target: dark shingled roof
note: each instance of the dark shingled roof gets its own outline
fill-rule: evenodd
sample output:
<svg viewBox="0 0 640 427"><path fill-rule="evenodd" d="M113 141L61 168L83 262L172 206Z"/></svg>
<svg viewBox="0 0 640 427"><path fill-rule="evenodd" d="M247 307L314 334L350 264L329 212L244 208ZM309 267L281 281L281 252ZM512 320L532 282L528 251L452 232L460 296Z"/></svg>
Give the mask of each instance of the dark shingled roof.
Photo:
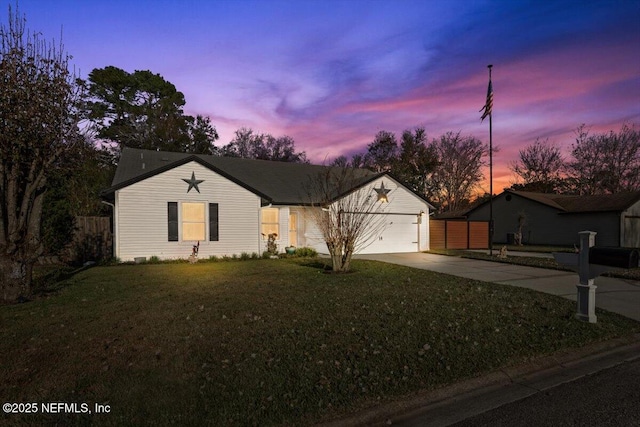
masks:
<svg viewBox="0 0 640 427"><path fill-rule="evenodd" d="M103 192L103 196L110 197L117 190L191 161L195 161L238 184L263 198L268 203L284 205L304 205L311 201L304 190L305 185L328 168L324 166L296 163L282 162L203 155L124 148L121 155L111 187ZM365 169L354 169L354 181L352 191L385 174L371 172Z"/></svg>
<svg viewBox="0 0 640 427"><path fill-rule="evenodd" d="M626 210L640 199L640 191L601 195L564 195L517 191L506 190L509 192L538 202L555 208L560 210L564 213L608 212L620 212Z"/></svg>
<svg viewBox="0 0 640 427"><path fill-rule="evenodd" d="M586 213L593 212L621 212L627 209L640 200L640 191L601 195L570 195L507 190L494 198L512 194L531 200L556 209L558 214ZM472 212L489 203L488 200L479 205L468 210L462 213L456 213L459 217L463 217L467 216Z"/></svg>

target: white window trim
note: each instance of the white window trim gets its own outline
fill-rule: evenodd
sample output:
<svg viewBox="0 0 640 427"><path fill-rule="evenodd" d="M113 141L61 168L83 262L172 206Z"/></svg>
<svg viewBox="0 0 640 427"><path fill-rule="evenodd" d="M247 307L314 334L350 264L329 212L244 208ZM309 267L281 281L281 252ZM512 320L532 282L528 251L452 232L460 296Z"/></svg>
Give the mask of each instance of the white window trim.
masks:
<svg viewBox="0 0 640 427"><path fill-rule="evenodd" d="M264 241L268 240L268 235L262 232L263 228L263 224L276 225L277 227L277 236L276 241L280 241L282 237L280 220L281 214L281 208L271 207L269 208L261 208L260 213L260 231L261 237ZM264 222L264 212L268 209L275 210L277 213L277 218L276 222Z"/></svg>
<svg viewBox="0 0 640 427"><path fill-rule="evenodd" d="M200 203L204 205L204 238L200 241L200 245L209 243L209 211L208 207L209 205L209 201L199 200L178 200L178 228L179 244L192 245L199 241L195 240L184 240L183 235L183 203Z"/></svg>

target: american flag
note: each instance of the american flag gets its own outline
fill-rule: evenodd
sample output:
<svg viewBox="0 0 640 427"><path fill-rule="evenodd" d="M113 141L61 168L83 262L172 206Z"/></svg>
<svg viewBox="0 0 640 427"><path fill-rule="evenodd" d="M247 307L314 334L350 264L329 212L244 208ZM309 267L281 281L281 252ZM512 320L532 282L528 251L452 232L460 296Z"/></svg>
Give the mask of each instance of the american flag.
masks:
<svg viewBox="0 0 640 427"><path fill-rule="evenodd" d="M493 96L492 83L490 79L489 81L487 95L486 102L485 104L480 111L480 112L484 112L483 113L481 117L481 121L483 121L486 117L491 115L492 111L493 100Z"/></svg>

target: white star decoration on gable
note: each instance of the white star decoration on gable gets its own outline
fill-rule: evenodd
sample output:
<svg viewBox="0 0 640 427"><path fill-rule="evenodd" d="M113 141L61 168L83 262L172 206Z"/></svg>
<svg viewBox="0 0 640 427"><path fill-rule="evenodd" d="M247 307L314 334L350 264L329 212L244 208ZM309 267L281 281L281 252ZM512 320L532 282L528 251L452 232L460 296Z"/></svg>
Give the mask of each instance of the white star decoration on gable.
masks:
<svg viewBox="0 0 640 427"><path fill-rule="evenodd" d="M189 185L187 192L188 193L193 188L195 188L198 193L200 193L198 186L200 183L204 182L204 180L198 180L195 178L195 174L193 171L191 179L181 179Z"/></svg>
<svg viewBox="0 0 640 427"><path fill-rule="evenodd" d="M380 188L374 188L377 194L378 200L379 201L384 203L389 201L387 195L390 191L390 189L386 189L384 186L384 182L382 182Z"/></svg>

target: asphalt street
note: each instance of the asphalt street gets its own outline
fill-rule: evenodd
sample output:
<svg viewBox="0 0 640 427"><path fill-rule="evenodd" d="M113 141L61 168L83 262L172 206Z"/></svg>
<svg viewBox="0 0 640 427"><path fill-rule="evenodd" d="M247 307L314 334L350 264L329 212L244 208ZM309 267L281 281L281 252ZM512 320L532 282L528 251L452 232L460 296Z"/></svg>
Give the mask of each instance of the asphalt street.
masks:
<svg viewBox="0 0 640 427"><path fill-rule="evenodd" d="M560 426L640 426L640 358L619 365L537 393L531 396L467 419L452 426L456 427L511 426L527 427Z"/></svg>

